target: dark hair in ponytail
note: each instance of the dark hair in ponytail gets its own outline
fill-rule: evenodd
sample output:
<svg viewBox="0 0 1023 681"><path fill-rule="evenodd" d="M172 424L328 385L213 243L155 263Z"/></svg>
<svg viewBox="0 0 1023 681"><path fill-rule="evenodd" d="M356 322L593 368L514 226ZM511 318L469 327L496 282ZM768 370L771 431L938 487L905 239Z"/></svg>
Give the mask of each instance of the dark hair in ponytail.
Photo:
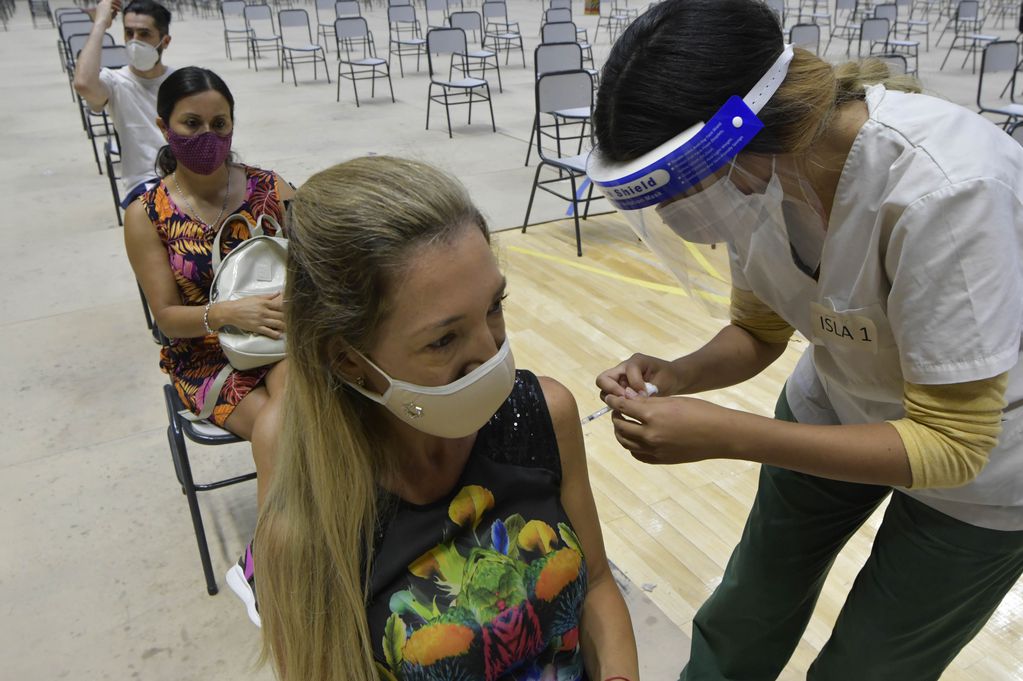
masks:
<svg viewBox="0 0 1023 681"><path fill-rule="evenodd" d="M194 66L188 66L174 71L161 85L158 92L156 109L159 117L169 127L175 106L183 98L213 90L221 94L228 102L232 123L234 119L234 98L226 84L217 74L210 70ZM155 165L157 173L164 177L174 172L178 163L168 144L158 151Z"/></svg>
<svg viewBox="0 0 1023 681"><path fill-rule="evenodd" d="M635 20L616 42L604 66L593 119L598 145L603 156L614 163L635 159L699 122L706 122L732 95L744 96L781 54L785 40L776 14L760 0L663 0ZM887 88L919 92L919 85L913 78L893 77L879 61L834 67L807 51L796 48L783 84L758 115L766 126L745 149L754 154L804 153L826 131L837 108L850 101L864 98L865 83L883 83Z"/></svg>

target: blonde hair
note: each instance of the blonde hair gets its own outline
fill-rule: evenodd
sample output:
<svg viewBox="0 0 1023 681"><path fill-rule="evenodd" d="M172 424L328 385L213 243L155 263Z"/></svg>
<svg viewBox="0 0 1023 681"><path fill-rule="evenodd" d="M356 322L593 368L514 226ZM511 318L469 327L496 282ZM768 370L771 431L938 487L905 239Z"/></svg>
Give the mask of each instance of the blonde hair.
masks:
<svg viewBox="0 0 1023 681"><path fill-rule="evenodd" d="M378 481L396 466L367 400L344 386L333 365L344 349L370 350L396 281L420 246L453 237L465 229L479 228L487 235L485 222L460 183L429 165L396 158L376 156L355 159L315 174L295 193L288 219L290 241L286 291L289 365L276 472L258 521L254 546L258 598L263 630L262 661L272 660L280 679L304 681L362 681L376 678L366 607L377 516Z"/></svg>
<svg viewBox="0 0 1023 681"><path fill-rule="evenodd" d="M759 116L765 123L762 140L752 142L749 149L756 152L791 153L805 153L828 129L837 111L847 103L864 99L866 86L881 83L886 89L913 92L921 92L920 83L912 76L892 74L887 64L876 58L833 66L807 50L796 47L785 80ZM774 148L759 149L765 142Z"/></svg>

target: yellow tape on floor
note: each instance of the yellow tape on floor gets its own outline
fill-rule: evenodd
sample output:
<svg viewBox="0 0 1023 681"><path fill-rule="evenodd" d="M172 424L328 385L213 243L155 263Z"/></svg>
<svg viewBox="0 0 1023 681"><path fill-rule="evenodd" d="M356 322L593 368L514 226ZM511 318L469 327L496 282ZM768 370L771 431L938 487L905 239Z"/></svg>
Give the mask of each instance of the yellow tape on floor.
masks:
<svg viewBox="0 0 1023 681"><path fill-rule="evenodd" d="M688 297L687 293L683 288L648 281L627 276L567 259L516 246L504 246L506 250L558 263L573 268L615 280L635 285L652 290Z"/></svg>
<svg viewBox="0 0 1023 681"><path fill-rule="evenodd" d="M686 290L677 286L672 286L630 277L567 259L516 246L505 246L506 249L521 254L558 263L573 268L615 280L631 284L652 290L688 297L690 297ZM701 290L695 292L702 298L727 306L731 303L728 297ZM724 280L712 265L697 250L693 254L698 261L712 276Z"/></svg>

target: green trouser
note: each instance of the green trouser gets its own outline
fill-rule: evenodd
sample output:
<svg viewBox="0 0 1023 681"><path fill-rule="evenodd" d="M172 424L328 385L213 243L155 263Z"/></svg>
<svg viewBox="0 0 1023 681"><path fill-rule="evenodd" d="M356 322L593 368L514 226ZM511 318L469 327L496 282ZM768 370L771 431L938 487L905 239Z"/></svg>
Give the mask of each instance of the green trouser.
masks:
<svg viewBox="0 0 1023 681"><path fill-rule="evenodd" d="M1023 571L1023 531L1005 532L976 527L938 512L904 494L895 491L874 542L870 556L856 578L829 639L808 671L807 678L816 681L937 680L948 664L979 631ZM758 491L739 544L733 552L720 584L694 617L690 660L679 681L762 681L777 679L799 642L836 554L892 489L888 487L834 481L764 465L761 470ZM776 418L795 422L783 392L776 408Z"/></svg>

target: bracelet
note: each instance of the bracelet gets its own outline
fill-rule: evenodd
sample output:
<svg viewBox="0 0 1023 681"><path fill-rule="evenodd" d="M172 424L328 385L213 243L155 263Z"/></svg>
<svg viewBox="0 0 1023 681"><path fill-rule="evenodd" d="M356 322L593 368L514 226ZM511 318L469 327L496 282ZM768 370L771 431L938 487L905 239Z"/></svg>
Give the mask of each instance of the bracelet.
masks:
<svg viewBox="0 0 1023 681"><path fill-rule="evenodd" d="M210 300L205 306L203 314L203 322L205 329L207 335L211 335L215 333L213 329L209 326L209 314L212 303Z"/></svg>

